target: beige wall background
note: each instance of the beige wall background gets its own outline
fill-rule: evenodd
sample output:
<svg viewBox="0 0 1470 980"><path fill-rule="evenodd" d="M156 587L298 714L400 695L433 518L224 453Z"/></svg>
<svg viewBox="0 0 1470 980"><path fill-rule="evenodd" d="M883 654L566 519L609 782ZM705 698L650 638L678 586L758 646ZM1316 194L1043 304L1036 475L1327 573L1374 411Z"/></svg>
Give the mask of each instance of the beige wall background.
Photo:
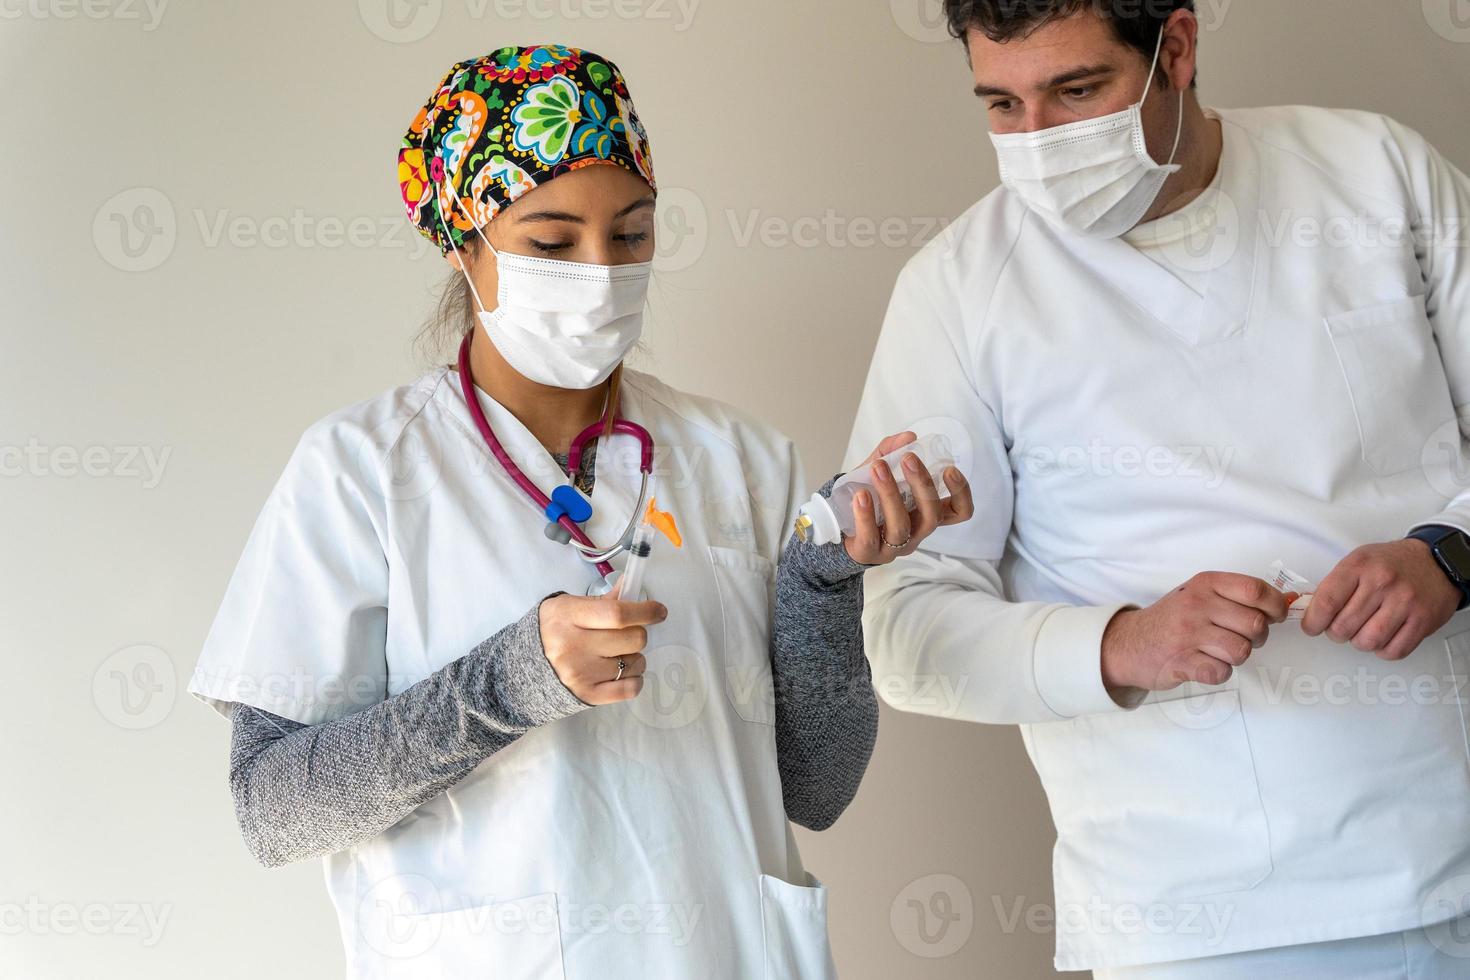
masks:
<svg viewBox="0 0 1470 980"><path fill-rule="evenodd" d="M319 416L418 374L410 343L444 268L407 226L397 203L394 150L403 129L451 62L505 44L560 39L620 61L651 133L662 187L659 276L643 368L756 412L798 438L813 478L836 470L892 281L914 249L998 182L960 49L944 37L936 0L338 0L332 3L105 0L0 0L0 282L0 648L4 655L0 828L0 975L19 978L333 977L342 971L336 927L315 863L268 873L253 866L237 836L226 783L227 726L182 691L253 519L302 429ZM884 712L879 748L859 799L832 832L799 835L810 866L831 885L831 930L844 978L1050 977L1050 818L1016 732ZM1423 131L1463 167L1470 162L1470 0L1200 0L1204 100L1211 104L1314 103L1384 111Z"/></svg>

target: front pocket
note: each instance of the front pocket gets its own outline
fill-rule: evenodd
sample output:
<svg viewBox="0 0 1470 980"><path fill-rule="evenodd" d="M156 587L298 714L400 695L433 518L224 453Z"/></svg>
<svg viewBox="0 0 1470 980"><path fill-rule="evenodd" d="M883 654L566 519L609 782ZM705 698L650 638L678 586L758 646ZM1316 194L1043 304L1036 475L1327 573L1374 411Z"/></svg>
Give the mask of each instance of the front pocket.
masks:
<svg viewBox="0 0 1470 980"><path fill-rule="evenodd" d="M1225 689L1193 697L1145 704L1135 710L1030 726L1027 736L1050 803L1058 833L1055 867L1058 909L1095 898L1114 903L1148 904L1184 900L1250 889L1272 871L1269 832L1237 691Z"/></svg>
<svg viewBox="0 0 1470 980"><path fill-rule="evenodd" d="M746 721L769 725L775 724L774 695L770 648L774 594L775 567L772 561L756 553L715 546L707 546L719 594L723 624L725 689L735 710Z"/></svg>
<svg viewBox="0 0 1470 980"><path fill-rule="evenodd" d="M825 887L809 874L806 886L795 885L773 876L761 874L759 878L765 980L836 980L827 929L827 896Z"/></svg>
<svg viewBox="0 0 1470 980"><path fill-rule="evenodd" d="M559 980L564 977L557 896L549 892L486 905L416 916L412 924L420 949L411 961L395 963L393 968L411 967L403 976L433 980Z"/></svg>
<svg viewBox="0 0 1470 980"><path fill-rule="evenodd" d="M1324 321L1347 385L1361 441L1363 459L1380 475L1394 475L1422 465L1427 440L1440 425L1455 417L1443 364L1432 334L1422 295L1326 317Z"/></svg>

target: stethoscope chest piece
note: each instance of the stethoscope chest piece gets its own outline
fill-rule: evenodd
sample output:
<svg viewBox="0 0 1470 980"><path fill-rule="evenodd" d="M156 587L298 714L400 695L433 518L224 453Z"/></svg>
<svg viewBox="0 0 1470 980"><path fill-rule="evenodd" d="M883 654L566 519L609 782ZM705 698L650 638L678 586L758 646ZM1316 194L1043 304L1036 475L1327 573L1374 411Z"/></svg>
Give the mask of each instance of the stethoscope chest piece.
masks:
<svg viewBox="0 0 1470 980"><path fill-rule="evenodd" d="M598 597L609 594L615 588L615 582L599 576L589 585L586 591L586 597Z"/></svg>

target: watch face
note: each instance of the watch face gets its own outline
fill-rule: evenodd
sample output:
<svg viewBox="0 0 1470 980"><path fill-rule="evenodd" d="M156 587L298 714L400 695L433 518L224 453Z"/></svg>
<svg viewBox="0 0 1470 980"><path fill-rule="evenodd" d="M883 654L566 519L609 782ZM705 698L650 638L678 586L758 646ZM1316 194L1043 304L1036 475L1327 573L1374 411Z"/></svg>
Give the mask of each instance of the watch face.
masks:
<svg viewBox="0 0 1470 980"><path fill-rule="evenodd" d="M1457 533L1446 536L1438 545L1437 550L1441 556L1459 576L1463 580L1470 580L1470 542L1463 533Z"/></svg>

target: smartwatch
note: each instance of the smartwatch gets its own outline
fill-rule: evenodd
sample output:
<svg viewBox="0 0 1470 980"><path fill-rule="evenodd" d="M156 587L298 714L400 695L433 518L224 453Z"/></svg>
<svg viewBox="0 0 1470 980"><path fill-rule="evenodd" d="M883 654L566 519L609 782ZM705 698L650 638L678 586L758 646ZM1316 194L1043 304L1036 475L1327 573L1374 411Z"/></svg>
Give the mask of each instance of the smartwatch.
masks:
<svg viewBox="0 0 1470 980"><path fill-rule="evenodd" d="M1430 525L1415 529L1407 537L1423 541L1428 545L1436 561L1449 579L1462 594L1458 609L1462 610L1470 606L1470 538L1456 528L1440 525Z"/></svg>

